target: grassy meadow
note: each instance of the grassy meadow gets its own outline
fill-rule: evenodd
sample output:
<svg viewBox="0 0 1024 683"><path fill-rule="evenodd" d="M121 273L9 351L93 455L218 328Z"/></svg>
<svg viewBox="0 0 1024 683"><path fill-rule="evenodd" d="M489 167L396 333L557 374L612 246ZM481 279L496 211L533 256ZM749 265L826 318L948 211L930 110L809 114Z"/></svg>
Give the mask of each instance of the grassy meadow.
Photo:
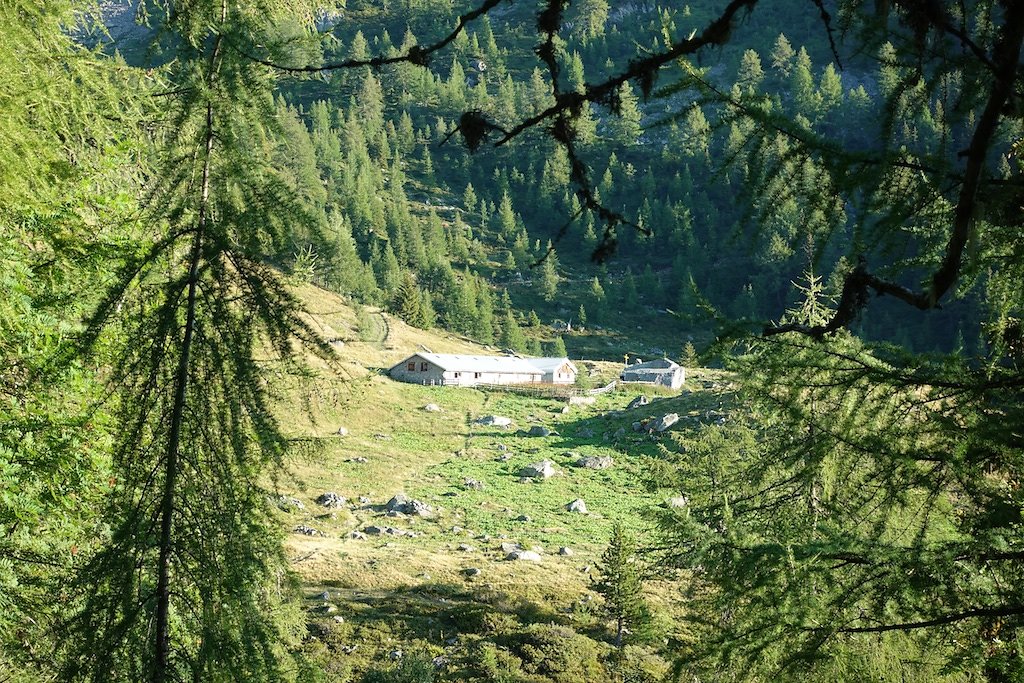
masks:
<svg viewBox="0 0 1024 683"><path fill-rule="evenodd" d="M643 540L650 532L645 512L676 493L645 486L646 464L659 453L658 439L632 430L632 423L676 412L682 418L664 438L681 439L720 398L713 389L724 384L714 371L691 370L681 395L629 387L597 396L594 405L568 406L566 401L457 387L428 387L394 382L385 370L420 348L449 353L498 353L445 333L419 331L375 310L354 311L336 297L311 287L300 290L312 323L338 351L334 362L313 361L307 376L280 375L281 419L296 441L295 455L273 484L280 495L301 504L282 504L281 523L287 531L286 548L310 605L311 650L343 679L421 680L407 670L429 654L431 674L443 680L602 680L611 676L612 634L592 585L613 525L620 522ZM669 581L650 581L647 590L671 637L670 616L677 611L678 586ZM387 515L384 504L401 492L432 507L430 516ZM617 377L619 364L575 361L595 387ZM524 466L544 459L553 461L557 474L545 480L520 477ZM540 553L540 562L507 560L501 545L510 543ZM652 671L664 666L657 642L634 652ZM574 466L582 456L610 456L612 468L596 470ZM314 501L328 490L346 498L344 506L328 509ZM512 418L510 428L483 426L475 421L486 414ZM562 674L551 660L582 647ZM644 392L653 402L628 411L628 403ZM547 438L526 435L537 424L553 430ZM583 499L587 513L567 511L567 503ZM365 531L373 526L396 531L374 535Z"/></svg>

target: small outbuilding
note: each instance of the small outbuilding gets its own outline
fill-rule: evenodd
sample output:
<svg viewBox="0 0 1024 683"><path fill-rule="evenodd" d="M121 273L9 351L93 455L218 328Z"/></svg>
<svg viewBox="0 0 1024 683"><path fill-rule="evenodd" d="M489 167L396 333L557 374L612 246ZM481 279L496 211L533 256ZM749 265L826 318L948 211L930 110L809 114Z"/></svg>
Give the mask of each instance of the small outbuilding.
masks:
<svg viewBox="0 0 1024 683"><path fill-rule="evenodd" d="M639 383L655 385L673 389L679 389L685 381L685 369L669 359L659 359L626 366L620 374L620 380L624 383Z"/></svg>

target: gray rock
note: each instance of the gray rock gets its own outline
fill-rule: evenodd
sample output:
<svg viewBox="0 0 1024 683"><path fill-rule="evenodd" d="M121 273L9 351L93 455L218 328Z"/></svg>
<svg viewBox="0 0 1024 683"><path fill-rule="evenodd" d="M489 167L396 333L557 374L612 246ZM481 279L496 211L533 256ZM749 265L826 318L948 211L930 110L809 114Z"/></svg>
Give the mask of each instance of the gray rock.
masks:
<svg viewBox="0 0 1024 683"><path fill-rule="evenodd" d="M531 517L525 514L521 514L515 518L515 521L521 522L528 523L532 521Z"/></svg>
<svg viewBox="0 0 1024 683"><path fill-rule="evenodd" d="M363 528L363 533L369 535L380 535L384 533L384 528L375 525L371 525Z"/></svg>
<svg viewBox="0 0 1024 683"><path fill-rule="evenodd" d="M584 438L588 439L596 437L594 430L587 428L583 428L576 433L579 438Z"/></svg>
<svg viewBox="0 0 1024 683"><path fill-rule="evenodd" d="M349 430L345 427L339 427L336 432L337 435L343 437L348 435L349 434Z"/></svg>
<svg viewBox="0 0 1024 683"><path fill-rule="evenodd" d="M469 567L462 570L462 573L466 576L471 577L480 575L481 571L479 568L473 567Z"/></svg>
<svg viewBox="0 0 1024 683"><path fill-rule="evenodd" d="M483 482L470 477L466 477L463 483L465 488L473 490L483 490L485 486Z"/></svg>
<svg viewBox="0 0 1024 683"><path fill-rule="evenodd" d="M365 457L356 457L350 459L350 462L364 464L368 462L368 459Z"/></svg>
<svg viewBox="0 0 1024 683"><path fill-rule="evenodd" d="M553 464L550 460L544 460L528 465L520 471L520 476L530 478L534 478L547 479L556 474Z"/></svg>
<svg viewBox="0 0 1024 683"><path fill-rule="evenodd" d="M276 506L283 511L287 512L304 510L305 508L304 504L299 500L293 497L281 495L275 499Z"/></svg>
<svg viewBox="0 0 1024 683"><path fill-rule="evenodd" d="M353 530L348 535L350 539L357 540L367 540L367 534L361 531Z"/></svg>
<svg viewBox="0 0 1024 683"><path fill-rule="evenodd" d="M504 452L508 450L508 448L505 444L501 443L498 443L496 447L498 451Z"/></svg>
<svg viewBox="0 0 1024 683"><path fill-rule="evenodd" d="M626 435L626 431L625 428L620 428L614 433L613 437L617 439L621 439L622 438Z"/></svg>
<svg viewBox="0 0 1024 683"><path fill-rule="evenodd" d="M555 434L552 430L542 425L533 425L527 434L528 436L539 437L546 437Z"/></svg>
<svg viewBox="0 0 1024 683"><path fill-rule="evenodd" d="M493 415L489 415L477 419L476 424L506 428L512 425L512 420L508 417Z"/></svg>
<svg viewBox="0 0 1024 683"><path fill-rule="evenodd" d="M318 614L331 614L337 611L337 609L335 605L327 603L320 605L313 608L312 611Z"/></svg>
<svg viewBox="0 0 1024 683"><path fill-rule="evenodd" d="M506 556L506 560L511 561L522 561L541 562L541 555L535 551L529 550L517 550L510 553Z"/></svg>
<svg viewBox="0 0 1024 683"><path fill-rule="evenodd" d="M675 413L667 413L651 425L651 429L657 432L663 432L667 430L679 420L679 415Z"/></svg>
<svg viewBox="0 0 1024 683"><path fill-rule="evenodd" d="M585 502L581 499L576 499L565 506L567 511L571 512L575 512L584 514L587 513L587 508Z"/></svg>
<svg viewBox="0 0 1024 683"><path fill-rule="evenodd" d="M427 412L442 412L442 408L436 404L430 403L423 407L423 410Z"/></svg>
<svg viewBox="0 0 1024 683"><path fill-rule="evenodd" d="M323 507L332 508L339 508L344 506L347 502L345 498L334 492L326 492L317 497L316 503Z"/></svg>
<svg viewBox="0 0 1024 683"><path fill-rule="evenodd" d="M574 552L571 548L563 546L559 548L558 554L561 556L573 556Z"/></svg>
<svg viewBox="0 0 1024 683"><path fill-rule="evenodd" d="M360 504L365 505L369 505L372 501L369 497L365 496L360 496L358 500Z"/></svg>
<svg viewBox="0 0 1024 683"><path fill-rule="evenodd" d="M670 508L685 508L688 504L688 497L684 496L677 496L669 498L665 501L665 505Z"/></svg>
<svg viewBox="0 0 1024 683"><path fill-rule="evenodd" d="M457 549L462 552L474 552L475 548L468 544L463 543L459 545Z"/></svg>
<svg viewBox="0 0 1024 683"><path fill-rule="evenodd" d="M644 426L643 422L639 421L634 421L631 426L633 432L640 432L644 430Z"/></svg>
<svg viewBox="0 0 1024 683"><path fill-rule="evenodd" d="M500 462L507 462L512 459L512 455L508 453L503 453L502 455L498 456L497 461Z"/></svg>
<svg viewBox="0 0 1024 683"><path fill-rule="evenodd" d="M602 470L610 468L614 465L614 460L609 456L586 456L578 459L575 463L575 467L597 470Z"/></svg>
<svg viewBox="0 0 1024 683"><path fill-rule="evenodd" d="M424 502L408 498L405 494L399 493L389 500L385 507L388 512L397 512L403 514L425 517L430 516L433 512L433 508Z"/></svg>
<svg viewBox="0 0 1024 683"><path fill-rule="evenodd" d="M301 524L296 526L293 530L296 533L309 536L323 536L322 532L316 529L303 524Z"/></svg>
<svg viewBox="0 0 1024 683"><path fill-rule="evenodd" d="M596 397L592 396L573 396L569 398L568 403L570 405L592 405L596 403Z"/></svg>
<svg viewBox="0 0 1024 683"><path fill-rule="evenodd" d="M517 551L522 549L518 544L509 542L502 542L499 547L502 553L507 555Z"/></svg>
<svg viewBox="0 0 1024 683"><path fill-rule="evenodd" d="M649 404L649 399L644 395L640 395L635 398L627 405L627 409L634 409L638 407L645 406Z"/></svg>

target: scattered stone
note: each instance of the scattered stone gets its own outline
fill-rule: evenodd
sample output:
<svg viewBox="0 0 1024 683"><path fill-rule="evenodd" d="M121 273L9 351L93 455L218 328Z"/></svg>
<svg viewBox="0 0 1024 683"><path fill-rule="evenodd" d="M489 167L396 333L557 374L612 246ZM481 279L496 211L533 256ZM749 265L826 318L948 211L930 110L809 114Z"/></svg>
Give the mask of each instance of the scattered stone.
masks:
<svg viewBox="0 0 1024 683"><path fill-rule="evenodd" d="M476 547L464 543L459 545L457 549L462 552L474 552Z"/></svg>
<svg viewBox="0 0 1024 683"><path fill-rule="evenodd" d="M388 656L393 661L397 661L402 659L404 655L402 649L397 649L390 652Z"/></svg>
<svg viewBox="0 0 1024 683"><path fill-rule="evenodd" d="M625 428L619 428L614 434L614 439L619 439L623 438L626 434L626 432Z"/></svg>
<svg viewBox="0 0 1024 683"><path fill-rule="evenodd" d="M348 460L351 462L357 463L364 464L368 462L368 459L365 457L355 457Z"/></svg>
<svg viewBox="0 0 1024 683"><path fill-rule="evenodd" d="M587 508L585 502L581 499L577 499L566 505L566 510L570 512L575 512L583 514L587 513Z"/></svg>
<svg viewBox="0 0 1024 683"><path fill-rule="evenodd" d="M322 532L312 527L302 524L296 526L293 530L296 533L309 536L323 536Z"/></svg>
<svg viewBox="0 0 1024 683"><path fill-rule="evenodd" d="M521 514L515 518L515 521L521 522L528 523L532 521L531 517L525 514Z"/></svg>
<svg viewBox="0 0 1024 683"><path fill-rule="evenodd" d="M318 614L331 614L337 611L337 607L332 604L326 603L321 605L320 605L313 608L312 611Z"/></svg>
<svg viewBox="0 0 1024 683"><path fill-rule="evenodd" d="M556 474L553 464L550 460L544 460L525 466L520 472L521 477L546 479Z"/></svg>
<svg viewBox="0 0 1024 683"><path fill-rule="evenodd" d="M563 546L559 548L558 554L561 556L573 556L574 552L571 548Z"/></svg>
<svg viewBox="0 0 1024 683"><path fill-rule="evenodd" d="M360 496L358 500L360 504L364 505L368 505L372 502L370 498L366 496Z"/></svg>
<svg viewBox="0 0 1024 683"><path fill-rule="evenodd" d="M386 513L386 517L395 518L404 518L405 516L404 514L396 510L391 510Z"/></svg>
<svg viewBox="0 0 1024 683"><path fill-rule="evenodd" d="M305 506L299 499L292 497L283 495L279 495L275 500L276 506L283 511L288 512L305 510Z"/></svg>
<svg viewBox="0 0 1024 683"><path fill-rule="evenodd" d="M544 426L540 425L534 425L527 434L528 436L539 437L546 437L555 434L552 430Z"/></svg>
<svg viewBox="0 0 1024 683"><path fill-rule="evenodd" d="M347 436L349 434L349 430L345 427L339 427L336 432L337 435L343 437Z"/></svg>
<svg viewBox="0 0 1024 683"><path fill-rule="evenodd" d="M646 395L640 395L633 399L627 406L627 410L635 409L635 408L648 405L650 401L649 400Z"/></svg>
<svg viewBox="0 0 1024 683"><path fill-rule="evenodd" d="M497 461L500 462L507 462L512 459L512 455L508 453L503 453L502 455L498 456Z"/></svg>
<svg viewBox="0 0 1024 683"><path fill-rule="evenodd" d="M588 439L593 438L597 435L592 429L587 428L583 428L576 433L579 438L584 438Z"/></svg>
<svg viewBox="0 0 1024 683"><path fill-rule="evenodd" d="M507 555L516 551L521 550L521 548L518 544L509 542L502 542L499 547L502 553Z"/></svg>
<svg viewBox="0 0 1024 683"><path fill-rule="evenodd" d="M596 397L592 396L573 396L569 398L568 403L570 406L575 405L592 405L596 403Z"/></svg>
<svg viewBox="0 0 1024 683"><path fill-rule="evenodd" d="M367 540L367 535L363 531L353 530L348 534L351 539L356 540Z"/></svg>
<svg viewBox="0 0 1024 683"><path fill-rule="evenodd" d="M679 415L676 413L670 413L661 417L661 418L651 425L652 429L657 432L663 432L667 430L679 420Z"/></svg>
<svg viewBox="0 0 1024 683"><path fill-rule="evenodd" d="M430 403L423 407L423 410L427 412L443 412L442 408L436 404Z"/></svg>
<svg viewBox="0 0 1024 683"><path fill-rule="evenodd" d="M390 436L382 433L376 433L373 435L375 439L382 440L390 440L391 438Z"/></svg>
<svg viewBox="0 0 1024 683"><path fill-rule="evenodd" d="M333 617L333 621L336 623L341 624L345 623L345 620L343 616L338 615Z"/></svg>
<svg viewBox="0 0 1024 683"><path fill-rule="evenodd" d="M332 508L339 508L344 506L347 502L345 498L334 492L325 492L316 498L316 503L323 507Z"/></svg>
<svg viewBox="0 0 1024 683"><path fill-rule="evenodd" d="M591 566L589 565L585 565L580 569L581 573L588 573L590 572Z"/></svg>
<svg viewBox="0 0 1024 683"><path fill-rule="evenodd" d="M485 486L483 482L470 477L466 477L463 483L465 488L473 490L483 490Z"/></svg>
<svg viewBox="0 0 1024 683"><path fill-rule="evenodd" d="M462 527L458 526L453 526L450 531L450 533L455 534L461 534L464 530Z"/></svg>
<svg viewBox="0 0 1024 683"><path fill-rule="evenodd" d="M688 497L684 496L677 496L669 498L665 501L665 505L670 508L685 508L688 504Z"/></svg>
<svg viewBox="0 0 1024 683"><path fill-rule="evenodd" d="M496 447L498 451L504 452L508 450L508 448L505 444L501 443L498 443Z"/></svg>
<svg viewBox="0 0 1024 683"><path fill-rule="evenodd" d="M380 535L384 533L384 528L374 525L369 525L371 526L364 527L362 531L368 535Z"/></svg>
<svg viewBox="0 0 1024 683"><path fill-rule="evenodd" d="M328 591L324 591L306 599L313 600L327 601L330 599L330 595Z"/></svg>
<svg viewBox="0 0 1024 683"><path fill-rule="evenodd" d="M512 426L512 420L508 417L493 415L478 418L475 423L486 426L492 426L506 428Z"/></svg>
<svg viewBox="0 0 1024 683"><path fill-rule="evenodd" d="M430 516L433 512L433 508L429 505L421 501L411 499L401 493L399 493L389 500L385 507L388 512L396 512L409 515L421 516Z"/></svg>
<svg viewBox="0 0 1024 683"><path fill-rule="evenodd" d="M510 553L506 556L506 560L511 561L522 561L541 562L541 555L535 551L529 550L518 550Z"/></svg>
<svg viewBox="0 0 1024 683"><path fill-rule="evenodd" d="M578 459L575 463L575 467L597 470L604 470L612 467L615 461L609 456L586 456Z"/></svg>
<svg viewBox="0 0 1024 683"><path fill-rule="evenodd" d="M565 405L567 406L562 407L560 411L561 414L568 414L571 410L570 405Z"/></svg>
<svg viewBox="0 0 1024 683"><path fill-rule="evenodd" d="M478 576L481 572L480 568L474 567L469 567L462 570L463 574L469 577Z"/></svg>
<svg viewBox="0 0 1024 683"><path fill-rule="evenodd" d="M432 662L434 667L438 669L444 668L448 665L449 661L447 657L443 655L440 655L433 658Z"/></svg>
<svg viewBox="0 0 1024 683"><path fill-rule="evenodd" d="M631 426L632 427L632 431L636 432L640 432L644 430L644 426L643 422L639 421L634 421Z"/></svg>

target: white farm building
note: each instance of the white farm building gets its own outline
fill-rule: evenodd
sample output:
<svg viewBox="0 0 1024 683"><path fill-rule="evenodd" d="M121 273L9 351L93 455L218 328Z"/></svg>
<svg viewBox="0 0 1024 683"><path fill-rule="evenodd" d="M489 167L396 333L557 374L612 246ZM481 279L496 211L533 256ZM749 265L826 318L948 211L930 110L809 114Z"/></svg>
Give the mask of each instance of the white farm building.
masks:
<svg viewBox="0 0 1024 683"><path fill-rule="evenodd" d="M577 369L568 358L522 358L514 356L489 356L427 353L422 351L407 358L391 368L388 374L395 380L417 384L469 386L484 384L514 385L519 384L575 384Z"/></svg>

